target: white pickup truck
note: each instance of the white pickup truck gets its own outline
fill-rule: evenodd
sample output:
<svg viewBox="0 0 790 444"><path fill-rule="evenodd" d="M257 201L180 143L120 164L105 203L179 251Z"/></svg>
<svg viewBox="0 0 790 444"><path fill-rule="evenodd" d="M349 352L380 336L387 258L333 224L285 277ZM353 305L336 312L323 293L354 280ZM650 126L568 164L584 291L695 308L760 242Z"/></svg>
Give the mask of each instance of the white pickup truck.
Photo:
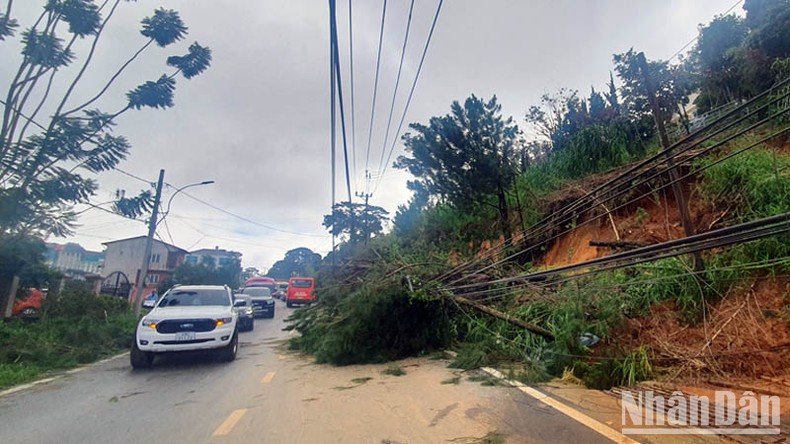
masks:
<svg viewBox="0 0 790 444"><path fill-rule="evenodd" d="M238 347L238 313L234 310L232 292L227 286L194 285L190 286L176 286L167 291L149 313L138 324L130 356L132 368L148 368L152 366L154 358L157 354L182 351L214 349L221 360L228 362L235 359Z"/></svg>

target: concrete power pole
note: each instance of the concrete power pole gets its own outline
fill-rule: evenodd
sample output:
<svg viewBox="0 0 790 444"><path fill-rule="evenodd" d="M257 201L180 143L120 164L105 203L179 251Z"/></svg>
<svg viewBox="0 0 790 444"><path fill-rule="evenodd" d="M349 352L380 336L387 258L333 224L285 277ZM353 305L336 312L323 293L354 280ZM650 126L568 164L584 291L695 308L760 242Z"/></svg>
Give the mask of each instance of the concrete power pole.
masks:
<svg viewBox="0 0 790 444"><path fill-rule="evenodd" d="M369 211L369 198L372 197L372 193L362 193L356 192L356 196L364 199L365 203L365 210L363 222L364 226L365 234L365 244L367 244L369 240L370 236L369 227L368 223L367 218Z"/></svg>
<svg viewBox="0 0 790 444"><path fill-rule="evenodd" d="M152 249L153 241L157 224L158 210L160 203L165 170L161 169L159 175L151 217L149 221L145 249L142 263L136 284L136 288L134 302L134 311L135 317L139 317L142 304L142 297L145 286L145 281L147 277Z"/></svg>
<svg viewBox="0 0 790 444"><path fill-rule="evenodd" d="M647 93L647 97L652 111L662 147L666 150L671 146L664 123L656 94L656 87L648 66L644 53L640 52L637 56L637 61L644 80ZM667 152L666 159L669 177L678 208L681 221L686 237L696 234L689 212L686 198L683 192L682 184L679 180L679 176L671 153ZM704 267L701 255L698 251L692 255L695 271L702 271Z"/></svg>

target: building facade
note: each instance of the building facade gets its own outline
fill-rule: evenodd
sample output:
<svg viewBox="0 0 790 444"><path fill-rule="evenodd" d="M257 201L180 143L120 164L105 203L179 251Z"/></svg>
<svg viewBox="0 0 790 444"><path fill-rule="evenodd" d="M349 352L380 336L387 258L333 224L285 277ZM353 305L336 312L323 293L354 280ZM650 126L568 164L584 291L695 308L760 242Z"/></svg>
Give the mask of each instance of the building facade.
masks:
<svg viewBox="0 0 790 444"><path fill-rule="evenodd" d="M103 278L102 293L111 293L122 297L133 291L139 275L145 250L146 240L145 236L105 242ZM157 240L153 240L144 294L147 294L156 289L158 284L172 277L173 270L184 262L187 251L173 245Z"/></svg>
<svg viewBox="0 0 790 444"><path fill-rule="evenodd" d="M185 263L196 264L210 262L216 267L220 267L233 264L236 264L240 266L242 253L223 249L220 249L218 246L213 249L201 249L188 253L185 258Z"/></svg>
<svg viewBox="0 0 790 444"><path fill-rule="evenodd" d="M77 243L68 243L64 245L53 243L47 243L47 264L68 276L74 278L83 278L87 275L103 275L104 253L91 251L87 250Z"/></svg>

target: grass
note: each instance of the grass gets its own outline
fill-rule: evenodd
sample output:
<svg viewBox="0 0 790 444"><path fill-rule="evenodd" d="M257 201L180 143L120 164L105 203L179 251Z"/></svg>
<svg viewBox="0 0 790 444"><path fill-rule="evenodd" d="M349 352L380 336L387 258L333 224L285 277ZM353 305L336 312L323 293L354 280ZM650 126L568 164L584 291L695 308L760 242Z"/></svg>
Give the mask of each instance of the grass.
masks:
<svg viewBox="0 0 790 444"><path fill-rule="evenodd" d="M10 364L0 364L0 389L28 382L33 380L40 376L42 372L38 366L26 363Z"/></svg>
<svg viewBox="0 0 790 444"><path fill-rule="evenodd" d="M467 379L472 382L480 382L484 386L495 386L500 385L500 381L496 378L487 374L482 374L478 375L473 375L468 377Z"/></svg>
<svg viewBox="0 0 790 444"><path fill-rule="evenodd" d="M463 444L506 444L506 435L499 432L494 431L488 433L482 437L466 437L449 440L449 442Z"/></svg>
<svg viewBox="0 0 790 444"><path fill-rule="evenodd" d="M403 368L396 364L389 364L386 369L383 370L382 373L383 374L397 377L406 375L407 373Z"/></svg>
<svg viewBox="0 0 790 444"><path fill-rule="evenodd" d="M357 384L363 384L373 379L372 377L363 377L361 378L355 378L350 381L354 383Z"/></svg>
<svg viewBox="0 0 790 444"><path fill-rule="evenodd" d="M47 300L40 319L34 321L8 320L0 323L0 389L33 380L51 371L61 370L92 362L117 353L130 347L136 322L125 301L104 297L96 297L83 289L67 287L58 298L52 297Z"/></svg>

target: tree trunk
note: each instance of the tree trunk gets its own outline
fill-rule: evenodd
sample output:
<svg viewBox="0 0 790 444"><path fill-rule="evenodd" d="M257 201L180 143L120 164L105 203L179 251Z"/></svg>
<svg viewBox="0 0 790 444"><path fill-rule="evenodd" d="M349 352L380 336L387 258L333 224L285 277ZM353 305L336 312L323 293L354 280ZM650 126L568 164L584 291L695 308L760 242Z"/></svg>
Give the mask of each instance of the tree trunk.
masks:
<svg viewBox="0 0 790 444"><path fill-rule="evenodd" d="M501 184L498 189L498 207L500 215L500 222L502 226L502 233L504 236L506 245L510 245L512 240L511 237L512 237L510 228L509 223L509 209L507 203L506 194Z"/></svg>

